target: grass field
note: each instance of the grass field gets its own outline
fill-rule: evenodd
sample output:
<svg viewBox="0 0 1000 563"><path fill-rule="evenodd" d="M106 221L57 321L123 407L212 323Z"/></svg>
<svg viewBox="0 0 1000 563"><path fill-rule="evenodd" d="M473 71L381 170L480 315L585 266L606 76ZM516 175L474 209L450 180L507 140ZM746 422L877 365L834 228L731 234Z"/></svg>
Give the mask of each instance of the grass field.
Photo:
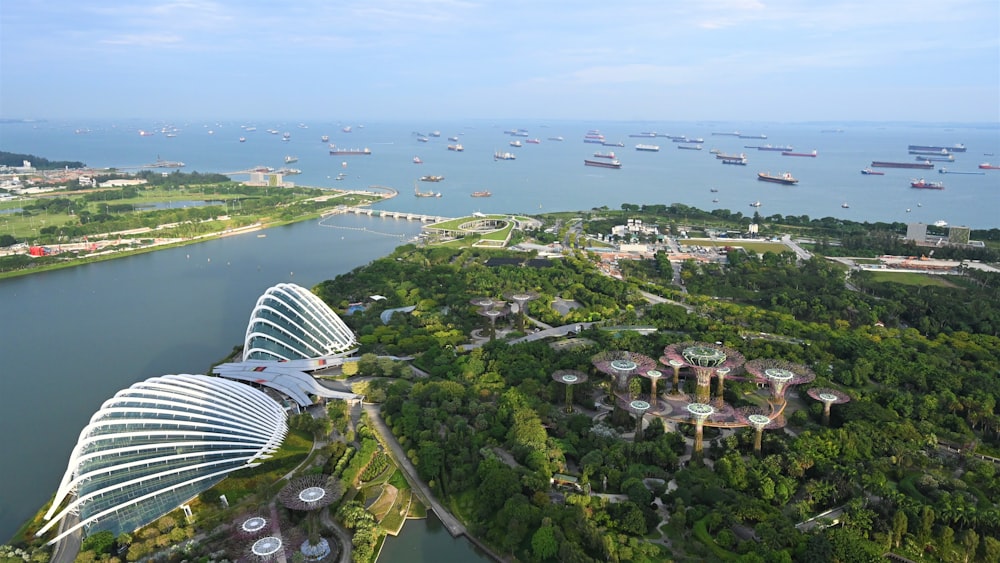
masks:
<svg viewBox="0 0 1000 563"><path fill-rule="evenodd" d="M898 272L880 272L876 271L872 273L873 280L877 282L886 282L897 283L906 285L921 286L956 287L942 276L922 273Z"/></svg>
<svg viewBox="0 0 1000 563"><path fill-rule="evenodd" d="M727 246L745 248L748 252L762 253L770 251L776 253L791 251L788 247L781 243L761 241L755 241L736 239L678 239L678 243L688 246L719 247L725 247Z"/></svg>

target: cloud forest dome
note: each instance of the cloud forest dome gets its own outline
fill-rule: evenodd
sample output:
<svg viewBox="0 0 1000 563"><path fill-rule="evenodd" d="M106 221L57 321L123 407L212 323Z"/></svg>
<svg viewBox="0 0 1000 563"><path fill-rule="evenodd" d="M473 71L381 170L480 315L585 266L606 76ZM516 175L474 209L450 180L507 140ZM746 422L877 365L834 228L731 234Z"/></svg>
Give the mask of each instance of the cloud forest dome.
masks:
<svg viewBox="0 0 1000 563"><path fill-rule="evenodd" d="M174 509L186 500L209 488L234 470L253 466L277 450L287 434L286 416L281 406L265 394L249 386L221 378L198 375L164 375L133 384L104 403L81 433L51 507L44 516L48 523L36 534L41 536L70 514L78 515L79 522L62 531L50 544L82 527L89 534L104 530L111 530L115 535L141 527Z"/></svg>
<svg viewBox="0 0 1000 563"><path fill-rule="evenodd" d="M245 338L243 359L277 360L282 361L344 355L352 351L358 345L354 334L340 318L320 299L308 290L298 285L282 283L269 288L258 300L250 316Z"/></svg>

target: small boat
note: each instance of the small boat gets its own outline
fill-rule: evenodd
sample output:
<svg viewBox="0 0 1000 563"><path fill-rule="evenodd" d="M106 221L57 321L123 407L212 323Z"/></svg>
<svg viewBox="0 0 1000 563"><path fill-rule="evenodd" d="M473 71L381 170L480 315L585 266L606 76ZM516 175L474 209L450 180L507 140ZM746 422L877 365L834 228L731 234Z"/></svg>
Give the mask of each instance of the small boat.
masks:
<svg viewBox="0 0 1000 563"><path fill-rule="evenodd" d="M933 223L933 226L938 227L944 227L949 226L947 222L943 220L938 220Z"/></svg>
<svg viewBox="0 0 1000 563"><path fill-rule="evenodd" d="M472 192L471 197L489 197L492 195L490 191L486 190L481 190L483 191L476 191Z"/></svg>
<svg viewBox="0 0 1000 563"><path fill-rule="evenodd" d="M459 140L457 136L450 136L452 137L448 137L448 141L456 142Z"/></svg>
<svg viewBox="0 0 1000 563"><path fill-rule="evenodd" d="M246 138L244 137L239 137L239 142L242 143L246 141Z"/></svg>
<svg viewBox="0 0 1000 563"><path fill-rule="evenodd" d="M512 147L522 147L522 143L518 140L512 140L514 141L510 141L509 144Z"/></svg>
<svg viewBox="0 0 1000 563"><path fill-rule="evenodd" d="M557 136L555 137L549 137L548 140L553 141L562 141L565 139L561 136Z"/></svg>
<svg viewBox="0 0 1000 563"><path fill-rule="evenodd" d="M716 188L712 188L711 187L710 192L714 193L717 193L719 190Z"/></svg>
<svg viewBox="0 0 1000 563"><path fill-rule="evenodd" d="M329 136L327 135L322 135L321 138L321 142L327 143L328 141L329 143Z"/></svg>
<svg viewBox="0 0 1000 563"><path fill-rule="evenodd" d="M749 205L752 207L757 208L761 207L761 203L758 199L758 201L751 202Z"/></svg>
<svg viewBox="0 0 1000 563"><path fill-rule="evenodd" d="M299 160L297 156L288 155L284 157L284 162L287 164L293 163L298 161Z"/></svg>
<svg viewBox="0 0 1000 563"><path fill-rule="evenodd" d="M258 237L256 238L266 238L267 236L267 235L262 233L262 234L255 235Z"/></svg>
<svg viewBox="0 0 1000 563"><path fill-rule="evenodd" d="M350 126L346 126L341 130L345 133L349 133L352 131L352 127Z"/></svg>
<svg viewBox="0 0 1000 563"><path fill-rule="evenodd" d="M291 135L289 132L285 132L281 135L285 139L289 139ZM208 132L211 134L212 132L213 131Z"/></svg>
<svg viewBox="0 0 1000 563"><path fill-rule="evenodd" d="M425 143L430 141L429 137L423 136L419 136L421 137L417 137L417 141L419 142L423 142Z"/></svg>
<svg viewBox="0 0 1000 563"><path fill-rule="evenodd" d="M780 175L772 175L768 172L758 173L758 180L789 185L793 185L799 182L793 177L790 173L786 172Z"/></svg>
<svg viewBox="0 0 1000 563"><path fill-rule="evenodd" d="M802 153L787 151L782 151L781 155L785 156L808 157L816 157L818 153L817 154L817 150L813 150L812 152L808 153Z"/></svg>
<svg viewBox="0 0 1000 563"><path fill-rule="evenodd" d="M447 149L451 151L460 152L464 151L464 146L461 144L453 144L447 146Z"/></svg>
<svg viewBox="0 0 1000 563"><path fill-rule="evenodd" d="M848 203L846 202L845 202L841 204L841 207L846 209L850 207Z"/></svg>
<svg viewBox="0 0 1000 563"><path fill-rule="evenodd" d="M993 165L988 162L984 162L986 163L981 163L978 167L978 168L986 170L1000 170L1000 165Z"/></svg>
<svg viewBox="0 0 1000 563"><path fill-rule="evenodd" d="M861 174L866 175L884 175L885 173L880 171L876 171L871 168L865 168L861 170Z"/></svg>
<svg viewBox="0 0 1000 563"><path fill-rule="evenodd" d="M427 175L420 178L421 181L430 182L439 182L444 180L444 176L434 175Z"/></svg>
<svg viewBox="0 0 1000 563"><path fill-rule="evenodd" d="M719 199L717 198L715 198L711 201L714 203L718 203L719 201Z"/></svg>
<svg viewBox="0 0 1000 563"><path fill-rule="evenodd" d="M944 186L942 182L929 182L922 179L911 181L910 187L920 189L926 189L943 190Z"/></svg>
<svg viewBox="0 0 1000 563"><path fill-rule="evenodd" d="M421 164L423 163L422 159L418 156L414 156L416 157L413 157L412 162L415 164Z"/></svg>
<svg viewBox="0 0 1000 563"><path fill-rule="evenodd" d="M436 131L432 131L430 134L431 137L440 137L442 132L434 130Z"/></svg>
<svg viewBox="0 0 1000 563"><path fill-rule="evenodd" d="M533 144L539 144L541 143L540 139L534 138L533 139L529 139L525 141L526 143Z"/></svg>

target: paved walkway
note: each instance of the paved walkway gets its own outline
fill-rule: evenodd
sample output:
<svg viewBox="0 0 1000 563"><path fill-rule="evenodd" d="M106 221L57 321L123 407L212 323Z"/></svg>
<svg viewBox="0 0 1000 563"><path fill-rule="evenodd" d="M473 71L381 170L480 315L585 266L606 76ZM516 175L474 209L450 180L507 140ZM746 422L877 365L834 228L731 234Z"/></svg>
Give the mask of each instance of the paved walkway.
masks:
<svg viewBox="0 0 1000 563"><path fill-rule="evenodd" d="M390 449L394 459L409 483L413 491L424 504L436 514L439 519L453 537L465 535L467 531L464 525L438 502L428 487L419 477L417 472L393 434L386 426L381 416L379 407L375 405L363 405L373 427L382 438L382 440Z"/></svg>

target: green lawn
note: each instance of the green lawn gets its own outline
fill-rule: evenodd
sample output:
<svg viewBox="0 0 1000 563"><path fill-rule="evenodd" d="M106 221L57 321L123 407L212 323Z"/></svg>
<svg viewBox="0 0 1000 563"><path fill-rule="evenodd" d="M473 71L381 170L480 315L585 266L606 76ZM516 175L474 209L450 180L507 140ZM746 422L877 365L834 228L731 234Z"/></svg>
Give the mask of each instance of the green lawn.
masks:
<svg viewBox="0 0 1000 563"><path fill-rule="evenodd" d="M935 275L923 273L897 272L886 272L872 271L872 275L873 281L880 282L887 282L918 286L954 287L954 285L940 275Z"/></svg>

